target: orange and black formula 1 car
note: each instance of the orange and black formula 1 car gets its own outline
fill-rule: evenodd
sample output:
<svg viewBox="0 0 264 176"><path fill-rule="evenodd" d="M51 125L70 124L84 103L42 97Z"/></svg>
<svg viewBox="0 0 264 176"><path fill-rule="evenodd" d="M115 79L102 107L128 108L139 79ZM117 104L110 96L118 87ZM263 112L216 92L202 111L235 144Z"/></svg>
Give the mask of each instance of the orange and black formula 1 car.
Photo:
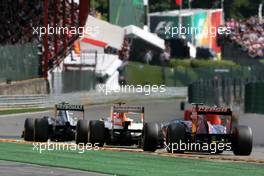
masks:
<svg viewBox="0 0 264 176"><path fill-rule="evenodd" d="M110 145L127 146L134 145L141 146L142 136L142 132L144 121L144 107L140 106L128 106L123 103L114 104L111 108L110 117L99 119L101 120L93 120L89 122L88 133L88 141L92 144L96 144L101 147L105 144Z"/></svg>

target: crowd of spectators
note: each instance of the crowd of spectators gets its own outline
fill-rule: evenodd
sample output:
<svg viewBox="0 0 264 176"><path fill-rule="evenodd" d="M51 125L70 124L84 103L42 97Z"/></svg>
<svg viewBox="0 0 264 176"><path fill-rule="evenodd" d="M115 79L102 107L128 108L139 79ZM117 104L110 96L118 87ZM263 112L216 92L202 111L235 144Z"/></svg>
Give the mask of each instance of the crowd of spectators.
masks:
<svg viewBox="0 0 264 176"><path fill-rule="evenodd" d="M42 44L43 37L39 37L39 36L36 32L35 34L33 29L39 27L43 27L44 25L43 21L44 17L44 1L34 0L6 0L0 2L0 21L1 25L0 30L0 45L7 45L22 44L30 42L37 42ZM78 4L69 0L53 0L49 0L48 18L49 26L64 27L78 27ZM70 32L66 34L56 34L48 36L49 50L49 58L53 57L55 53L55 48L57 49L57 52L64 47L65 43L73 37ZM54 21L55 16L57 20L55 25ZM55 39L57 41L56 48L55 45ZM63 1L66 2L64 6ZM56 5L54 4L56 1Z"/></svg>
<svg viewBox="0 0 264 176"><path fill-rule="evenodd" d="M5 0L7 1L2 1L0 4L1 8L0 17L0 21L1 25L0 30L0 43L1 45L21 43L25 43L30 42L34 40L34 36L32 34L32 29L33 27L41 25L41 21L40 17L42 13L42 6L35 0L30 1L12 0Z"/></svg>
<svg viewBox="0 0 264 176"><path fill-rule="evenodd" d="M70 1L72 0L57 0L56 4L55 6L54 1L48 1L50 2L49 7L49 25L55 27L63 27L68 29L72 29L70 28L75 26L76 30L79 24L79 19L78 14L79 14L78 10L79 10L77 2L72 4ZM64 47L66 46L73 36L70 32L66 33L61 32L61 34L59 34L49 35L49 52L50 58L53 58L55 53L56 48L57 48L57 53L61 51L64 51L65 49ZM54 20L55 16L57 18L57 22L58 23L54 24ZM65 7L64 9L63 1L65 1Z"/></svg>
<svg viewBox="0 0 264 176"><path fill-rule="evenodd" d="M264 20L260 21L256 16L253 16L248 19L244 20L237 20L231 19L226 22L226 26L230 28L232 32L229 36L229 39L239 45L243 51L247 52L250 57L255 58L263 58L264 56Z"/></svg>

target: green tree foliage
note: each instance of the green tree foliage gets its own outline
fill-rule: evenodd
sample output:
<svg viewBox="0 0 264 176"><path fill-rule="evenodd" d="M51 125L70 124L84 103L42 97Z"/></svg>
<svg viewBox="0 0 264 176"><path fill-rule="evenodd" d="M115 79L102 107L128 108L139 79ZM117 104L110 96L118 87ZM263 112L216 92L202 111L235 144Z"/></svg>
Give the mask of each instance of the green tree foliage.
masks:
<svg viewBox="0 0 264 176"><path fill-rule="evenodd" d="M257 15L258 13L258 8L260 3L262 3L264 6L264 0L225 0L224 7L225 7L224 10L226 17L227 18L231 18L240 19L247 18L251 16Z"/></svg>
<svg viewBox="0 0 264 176"><path fill-rule="evenodd" d="M103 20L104 20L108 21L109 17L109 0L92 0L90 1L91 5L91 9L93 9L100 13L102 16Z"/></svg>
<svg viewBox="0 0 264 176"><path fill-rule="evenodd" d="M149 11L151 12L155 12L166 11L176 9L175 0L149 0Z"/></svg>

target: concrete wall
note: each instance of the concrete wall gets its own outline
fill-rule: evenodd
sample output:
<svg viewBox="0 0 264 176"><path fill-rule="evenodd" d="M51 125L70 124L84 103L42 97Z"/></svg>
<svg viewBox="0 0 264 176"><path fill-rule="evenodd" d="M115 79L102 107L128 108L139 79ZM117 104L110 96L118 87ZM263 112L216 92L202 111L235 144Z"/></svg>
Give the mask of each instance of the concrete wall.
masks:
<svg viewBox="0 0 264 176"><path fill-rule="evenodd" d="M4 83L0 84L0 95L16 95L35 94L48 94L49 92L49 84L47 80L43 78L38 78L36 79L25 80L23 81L12 82L9 84Z"/></svg>

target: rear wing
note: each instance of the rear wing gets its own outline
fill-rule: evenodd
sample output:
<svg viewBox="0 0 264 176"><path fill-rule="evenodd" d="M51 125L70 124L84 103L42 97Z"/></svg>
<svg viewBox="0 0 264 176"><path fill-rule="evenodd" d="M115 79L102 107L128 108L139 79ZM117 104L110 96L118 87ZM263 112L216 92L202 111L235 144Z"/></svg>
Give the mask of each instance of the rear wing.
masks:
<svg viewBox="0 0 264 176"><path fill-rule="evenodd" d="M79 111L84 112L84 106L82 105L75 105L67 103L59 103L61 104L56 104L55 107L56 110L62 110L75 111Z"/></svg>
<svg viewBox="0 0 264 176"><path fill-rule="evenodd" d="M197 114L209 114L224 115L232 115L232 110L230 108L214 107L193 107L193 111L192 109L193 112L197 112Z"/></svg>
<svg viewBox="0 0 264 176"><path fill-rule="evenodd" d="M144 107L142 106L126 106L114 105L112 108L112 112L121 113L133 112L134 113L144 113Z"/></svg>

